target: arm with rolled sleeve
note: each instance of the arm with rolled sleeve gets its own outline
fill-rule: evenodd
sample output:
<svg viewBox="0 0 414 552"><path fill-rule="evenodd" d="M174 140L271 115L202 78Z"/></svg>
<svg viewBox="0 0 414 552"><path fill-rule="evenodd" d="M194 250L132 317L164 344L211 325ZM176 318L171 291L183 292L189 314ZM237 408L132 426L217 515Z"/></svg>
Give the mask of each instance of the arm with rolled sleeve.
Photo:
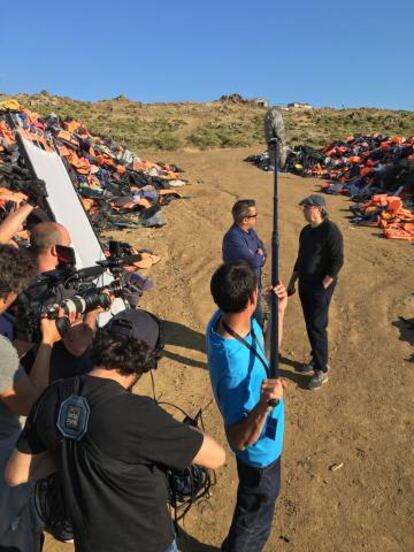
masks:
<svg viewBox="0 0 414 552"><path fill-rule="evenodd" d="M217 388L217 398L219 405L225 424L226 435L229 442L233 449L241 451L256 443L261 435L269 413L271 409L269 405L269 400L274 399L281 400L283 396L283 387L280 380L263 380L261 392L255 397L250 396L251 392L247 385L246 380L238 381L230 377L226 377L222 379ZM246 408L247 403L253 404L250 408Z"/></svg>

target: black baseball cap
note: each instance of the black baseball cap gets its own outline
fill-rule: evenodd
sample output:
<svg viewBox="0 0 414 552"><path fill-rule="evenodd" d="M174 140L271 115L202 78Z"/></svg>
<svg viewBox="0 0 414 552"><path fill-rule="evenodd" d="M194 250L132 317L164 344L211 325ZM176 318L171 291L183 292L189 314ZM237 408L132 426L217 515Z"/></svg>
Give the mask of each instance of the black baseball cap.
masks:
<svg viewBox="0 0 414 552"><path fill-rule="evenodd" d="M309 207L313 206L320 207L326 207L326 202L324 197L320 195L316 194L312 194L302 200L299 204L301 206Z"/></svg>
<svg viewBox="0 0 414 552"><path fill-rule="evenodd" d="M150 351L155 351L158 347L160 339L160 327L159 323L149 312L139 309L127 309L115 315L103 328L104 331L115 336L124 336L143 341L148 345Z"/></svg>

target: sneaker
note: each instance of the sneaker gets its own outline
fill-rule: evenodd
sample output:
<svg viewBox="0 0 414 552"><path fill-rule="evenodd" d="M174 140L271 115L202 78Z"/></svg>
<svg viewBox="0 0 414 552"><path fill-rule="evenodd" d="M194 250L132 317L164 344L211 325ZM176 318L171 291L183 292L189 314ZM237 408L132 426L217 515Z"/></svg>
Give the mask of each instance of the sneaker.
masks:
<svg viewBox="0 0 414 552"><path fill-rule="evenodd" d="M328 381L328 374L327 372L319 371L315 371L315 372L313 376L310 380L308 385L308 389L313 390L315 390L321 388L323 384L327 383Z"/></svg>
<svg viewBox="0 0 414 552"><path fill-rule="evenodd" d="M301 373L310 373L315 371L315 364L313 358L309 363L305 364L303 364L295 369L297 370L297 371Z"/></svg>

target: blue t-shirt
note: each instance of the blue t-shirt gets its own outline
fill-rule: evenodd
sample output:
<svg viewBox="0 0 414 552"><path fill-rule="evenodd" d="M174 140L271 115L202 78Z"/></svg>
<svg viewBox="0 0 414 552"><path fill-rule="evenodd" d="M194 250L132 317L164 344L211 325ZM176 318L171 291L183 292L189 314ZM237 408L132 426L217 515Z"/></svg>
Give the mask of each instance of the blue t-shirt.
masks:
<svg viewBox="0 0 414 552"><path fill-rule="evenodd" d="M224 420L225 426L229 427L242 421L259 402L262 381L268 377L265 369L258 357L237 339L226 339L214 330L221 315L221 311L217 311L210 320L207 330L207 349L210 378L216 401ZM284 420L284 405L283 400L268 414L261 436L256 443L248 447L243 451L234 451L238 458L248 465L260 468L268 466L281 455L283 446ZM262 330L256 320L252 319L252 328L255 335L255 343L251 332L245 339L250 345L254 346L262 358L267 362L263 347L263 335Z"/></svg>

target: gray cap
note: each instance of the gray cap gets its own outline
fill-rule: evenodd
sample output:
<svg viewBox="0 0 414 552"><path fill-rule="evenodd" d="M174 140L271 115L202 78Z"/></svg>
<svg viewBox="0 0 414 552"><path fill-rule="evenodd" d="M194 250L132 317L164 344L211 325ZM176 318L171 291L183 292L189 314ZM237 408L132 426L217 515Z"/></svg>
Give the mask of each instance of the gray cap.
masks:
<svg viewBox="0 0 414 552"><path fill-rule="evenodd" d="M299 204L301 206L307 206L326 207L326 202L324 197L320 195L316 194L312 194L302 200Z"/></svg>

